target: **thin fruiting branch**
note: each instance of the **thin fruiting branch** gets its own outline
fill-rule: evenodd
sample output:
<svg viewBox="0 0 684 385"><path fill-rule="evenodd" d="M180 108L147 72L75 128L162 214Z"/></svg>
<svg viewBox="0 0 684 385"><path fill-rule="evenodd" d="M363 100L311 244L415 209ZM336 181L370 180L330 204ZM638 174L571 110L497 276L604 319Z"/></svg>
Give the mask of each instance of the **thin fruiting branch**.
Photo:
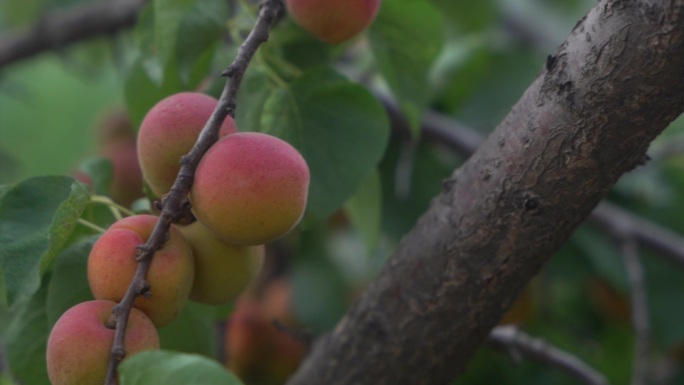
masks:
<svg viewBox="0 0 684 385"><path fill-rule="evenodd" d="M514 326L500 326L493 329L490 333L488 339L488 344L504 349L513 355L521 354L537 361L557 367L580 380L584 383L590 385L607 385L608 382L605 377L578 358L556 347L541 339L533 337L523 332Z"/></svg>
<svg viewBox="0 0 684 385"><path fill-rule="evenodd" d="M162 210L157 223L148 241L138 247L138 266L133 279L124 297L113 311L116 328L106 380L106 385L116 385L116 376L118 364L125 356L124 344L126 324L135 298L140 295L153 295L146 278L154 253L161 248L168 238L171 224L188 215L190 208L188 193L192 185L196 168L203 155L218 139L218 134L221 124L227 116L235 117L236 99L242 78L258 47L268 40L270 28L284 13L284 5L282 0L263 0L260 6L260 10L254 27L241 46L234 61L223 74L230 78L226 83L218 104L199 136L198 140L190 152L181 159L181 167L177 178L169 193L162 200Z"/></svg>
<svg viewBox="0 0 684 385"><path fill-rule="evenodd" d="M622 257L625 264L631 292L631 306L632 322L635 334L635 345L633 359L632 378L631 385L645 385L648 381L649 368L650 338L650 327L648 307L644 274L644 268L638 254L638 246L633 239L627 237L619 240L622 253Z"/></svg>
<svg viewBox="0 0 684 385"><path fill-rule="evenodd" d="M148 0L104 0L93 3L89 3L67 11L56 11L45 15L28 30L10 32L0 38L0 68L20 60L30 57L47 50L59 49L91 37L111 34L134 25L136 21L138 12Z"/></svg>

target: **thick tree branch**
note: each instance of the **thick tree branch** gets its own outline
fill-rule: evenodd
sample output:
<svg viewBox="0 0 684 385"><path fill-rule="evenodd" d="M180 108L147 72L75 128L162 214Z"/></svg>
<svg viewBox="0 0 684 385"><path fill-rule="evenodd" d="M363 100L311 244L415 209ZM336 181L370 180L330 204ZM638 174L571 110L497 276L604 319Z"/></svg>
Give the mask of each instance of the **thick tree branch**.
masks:
<svg viewBox="0 0 684 385"><path fill-rule="evenodd" d="M603 201L594 209L587 221L613 237L634 239L641 245L651 249L659 254L658 256L684 268L684 238L674 231L639 216L635 215L616 205ZM422 126L422 133L426 138L443 144L466 156L472 155L485 139L471 128L455 122L451 119L438 113L429 112L425 114ZM394 123L401 125L407 124L396 106L390 102L384 101L386 107Z"/></svg>
<svg viewBox="0 0 684 385"><path fill-rule="evenodd" d="M602 0L574 29L571 35L548 60L545 68L494 132L461 168L445 181L441 193L403 241L372 284L331 333L317 340L309 357L290 380L289 385L320 384L445 384L456 378L523 287L595 207L621 175L642 162L649 144L684 108L684 0L658 0L630 1Z"/></svg>
<svg viewBox="0 0 684 385"><path fill-rule="evenodd" d="M41 20L27 31L12 32L0 38L0 67L32 56L44 51L63 47L90 37L111 34L135 24L137 17L137 13L148 0L103 0L98 2L86 4L69 11L52 13L44 16Z"/></svg>
<svg viewBox="0 0 684 385"><path fill-rule="evenodd" d="M138 266L134 277L125 295L119 304L114 308L112 317L116 328L106 380L106 385L116 385L117 364L125 357L124 345L126 324L135 298L139 295L154 295L154 288L150 288L145 278L154 254L167 240L171 224L188 216L190 205L187 197L193 182L195 171L203 155L218 139L220 126L227 116L235 117L237 94L244 74L258 47L269 39L270 26L285 13L283 0L262 0L259 13L254 27L239 49L236 58L223 75L230 77L226 84L216 107L200 134L196 143L188 154L182 157L180 171L170 191L162 200L162 210L157 223L146 243L138 247Z"/></svg>
<svg viewBox="0 0 684 385"><path fill-rule="evenodd" d="M520 353L537 361L561 368L584 383L590 385L606 385L608 383L604 376L596 371L578 358L551 345L542 339L532 337L521 331L517 327L511 326L500 326L493 329L489 334L488 343L496 347L504 349L514 354Z"/></svg>

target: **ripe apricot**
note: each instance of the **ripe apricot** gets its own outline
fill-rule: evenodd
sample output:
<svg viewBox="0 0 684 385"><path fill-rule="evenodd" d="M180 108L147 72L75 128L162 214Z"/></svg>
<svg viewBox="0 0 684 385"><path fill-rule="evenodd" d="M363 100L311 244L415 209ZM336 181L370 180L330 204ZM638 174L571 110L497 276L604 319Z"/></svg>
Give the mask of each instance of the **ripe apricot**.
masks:
<svg viewBox="0 0 684 385"><path fill-rule="evenodd" d="M185 92L172 95L158 102L146 115L142 122L138 133L137 148L140 163L144 177L153 193L161 197L170 190L180 169L180 158L189 152L198 139L199 134L207 122L218 103L215 98L201 93L191 92ZM231 117L227 117L222 124L219 135L227 135L236 132L236 127L234 121Z"/></svg>
<svg viewBox="0 0 684 385"><path fill-rule="evenodd" d="M209 149L198 166L190 197L194 213L198 220L218 237L226 242L237 245L258 245L277 239L291 230L301 219L306 205L310 175L306 162L299 152L287 142L267 134L251 132L245 132L225 136Z"/></svg>
<svg viewBox="0 0 684 385"><path fill-rule="evenodd" d="M150 236L158 218L151 215L136 215L116 221L95 243L89 255L87 268L89 285L95 298L120 302L132 280L138 264L136 258L136 248L147 241ZM138 296L133 306L144 312L158 328L172 321L182 309L189 295L194 276L194 259L190 245L176 227L172 225L169 232L169 239L154 255L146 278L151 288L150 296Z"/></svg>
<svg viewBox="0 0 684 385"><path fill-rule="evenodd" d="M367 28L373 21L380 6L380 0L287 0L287 7L291 16L301 27L310 32L321 40L331 44L337 44L348 40Z"/></svg>
<svg viewBox="0 0 684 385"><path fill-rule="evenodd" d="M110 316L115 303L110 301L102 300L95 300L78 304L66 311L55 324L48 338L46 355L48 375L52 385L97 384L104 384L115 330L107 327L106 323ZM127 323L124 348L128 357L145 350L159 349L159 339L157 331L148 317L140 311L134 308L131 312Z"/></svg>

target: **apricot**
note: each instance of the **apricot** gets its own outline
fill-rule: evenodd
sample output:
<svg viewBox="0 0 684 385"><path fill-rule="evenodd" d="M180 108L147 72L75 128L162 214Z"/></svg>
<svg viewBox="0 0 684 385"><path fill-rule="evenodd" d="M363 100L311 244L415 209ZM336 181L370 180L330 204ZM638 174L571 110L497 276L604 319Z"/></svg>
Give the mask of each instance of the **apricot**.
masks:
<svg viewBox="0 0 684 385"><path fill-rule="evenodd" d="M337 44L348 40L367 28L373 21L380 7L381 0L287 0L286 4L292 18L303 28L321 40L331 44Z"/></svg>
<svg viewBox="0 0 684 385"><path fill-rule="evenodd" d="M95 242L89 256L87 265L88 281L94 298L120 302L132 280L138 264L136 260L136 247L146 242L150 236L158 218L151 215L137 215L122 219L116 222ZM152 321L156 327L161 327L172 321L182 309L188 298L194 277L194 259L190 245L177 228L172 225L169 232L169 238L153 257L147 277L151 290L150 295L137 297L133 306L144 312Z"/></svg>
<svg viewBox="0 0 684 385"><path fill-rule="evenodd" d="M195 276L189 299L197 302L212 305L220 305L234 299L245 290L260 269L264 255L264 246L237 246L228 244L217 238L199 222L195 222L191 225L179 227L180 231L190 243L195 257Z"/></svg>
<svg viewBox="0 0 684 385"><path fill-rule="evenodd" d="M110 316L115 303L110 301L102 300L95 300L78 304L66 311L55 324L48 338L46 355L48 375L52 385L97 384L104 384L115 330L107 327L106 323ZM159 349L159 339L157 331L148 317L138 309L132 309L126 326L125 346L126 356L129 357L144 350Z"/></svg>
<svg viewBox="0 0 684 385"><path fill-rule="evenodd" d="M281 278L270 282L259 299L247 296L243 296L238 299L234 312L227 321L225 343L227 355L226 366L246 383L255 383L267 385L283 384L291 374L295 372L307 351L306 344L285 331L281 330L274 325L275 319L291 330L296 330L299 325L292 313L292 286Z"/></svg>
<svg viewBox="0 0 684 385"><path fill-rule="evenodd" d="M180 158L189 152L198 139L199 134L207 122L218 103L215 98L201 93L191 92L184 92L172 95L160 101L147 113L140 126L137 143L138 156L144 177L153 193L158 196L162 196L170 191L180 169ZM234 121L231 117L227 117L220 129L220 137L237 131Z"/></svg>
<svg viewBox="0 0 684 385"><path fill-rule="evenodd" d="M112 199L116 202L124 206L128 207L137 199L143 197L143 178L138 159L135 140L131 138L130 140L121 140L114 142L108 143L102 151L102 155L110 160L112 164L112 180L109 193Z"/></svg>
<svg viewBox="0 0 684 385"><path fill-rule="evenodd" d="M135 131L126 111L120 106L109 110L104 113L97 124L98 148L96 155L104 157L111 162L112 170L112 176L108 194L114 201L128 208L136 199L143 197L143 176L139 165L136 147L136 136ZM73 173L74 178L83 183L92 186L93 182L90 176L81 170Z"/></svg>
<svg viewBox="0 0 684 385"><path fill-rule="evenodd" d="M306 162L299 152L287 142L267 134L251 132L245 132L225 136L210 148L198 165L190 197L194 213L198 220L218 237L226 242L237 245L258 245L277 239L291 230L301 219L306 205L310 175Z"/></svg>

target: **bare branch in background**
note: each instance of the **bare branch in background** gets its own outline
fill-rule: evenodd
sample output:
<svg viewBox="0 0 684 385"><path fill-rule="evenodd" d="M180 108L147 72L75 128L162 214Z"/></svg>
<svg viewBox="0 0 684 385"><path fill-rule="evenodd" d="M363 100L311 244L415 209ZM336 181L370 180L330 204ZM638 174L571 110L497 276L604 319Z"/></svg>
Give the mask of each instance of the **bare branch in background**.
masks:
<svg viewBox="0 0 684 385"><path fill-rule="evenodd" d="M521 331L516 326L500 326L493 329L489 334L488 343L496 347L504 349L514 356L521 354L534 360L560 368L588 385L607 385L608 382L605 377L577 357L559 349L541 339L532 337Z"/></svg>
<svg viewBox="0 0 684 385"><path fill-rule="evenodd" d="M632 322L635 333L635 349L633 359L632 378L631 385L644 385L648 383L650 355L650 327L647 297L644 274L644 269L638 254L638 246L634 240L628 237L619 239L621 252L625 265L630 285L631 295L631 306Z"/></svg>
<svg viewBox="0 0 684 385"><path fill-rule="evenodd" d="M88 3L71 10L51 13L42 17L39 22L26 31L9 32L0 38L0 67L2 67L45 51L64 48L69 45L92 37L111 34L134 25L137 18L137 13L148 0L103 0L92 3Z"/></svg>

